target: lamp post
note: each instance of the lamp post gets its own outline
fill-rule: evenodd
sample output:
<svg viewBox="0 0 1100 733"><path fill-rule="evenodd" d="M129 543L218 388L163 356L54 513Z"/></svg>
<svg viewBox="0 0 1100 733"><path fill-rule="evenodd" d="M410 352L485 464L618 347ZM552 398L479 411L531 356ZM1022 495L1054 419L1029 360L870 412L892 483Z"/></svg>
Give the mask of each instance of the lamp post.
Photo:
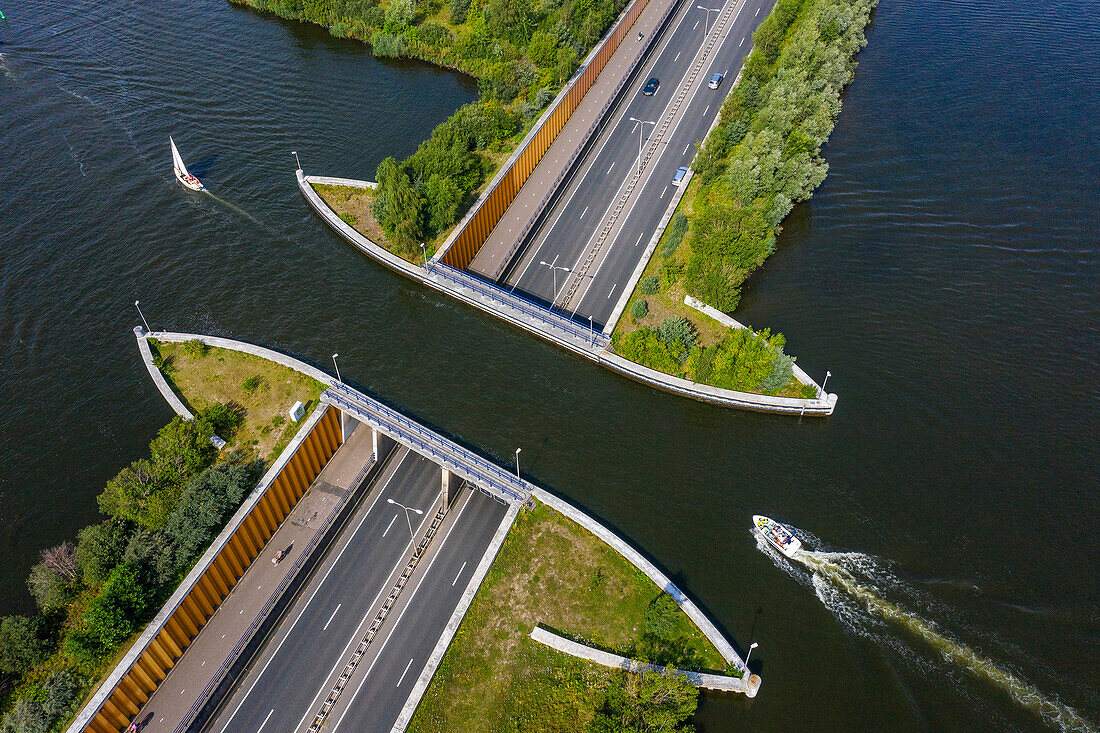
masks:
<svg viewBox="0 0 1100 733"><path fill-rule="evenodd" d="M410 541L415 543L415 536L411 524L411 520L409 512L413 512L419 515L423 514L422 510L415 508L409 507L391 498L387 498L387 502L401 507L405 512L408 526L410 533Z"/></svg>
<svg viewBox="0 0 1100 733"><path fill-rule="evenodd" d="M427 268L426 245L423 241L420 245L421 249L422 249L424 265L425 269Z"/></svg>
<svg viewBox="0 0 1100 733"><path fill-rule="evenodd" d="M557 266L551 263L547 263L544 261L540 261L540 266L545 266L551 269L553 273L553 281L554 287L553 296L551 300L551 310L556 303L556 300L558 292L556 284L556 273L559 269L565 272L572 272L569 268L562 266Z"/></svg>
<svg viewBox="0 0 1100 733"><path fill-rule="evenodd" d="M750 647L745 659L745 664L744 662L746 672L749 672L749 668L748 663L753 649L757 648L758 644L757 642L753 642Z"/></svg>
<svg viewBox="0 0 1100 733"><path fill-rule="evenodd" d="M151 330L140 308L139 301L135 300L135 306L137 309L145 327L147 333L152 331Z"/></svg>
<svg viewBox="0 0 1100 733"><path fill-rule="evenodd" d="M520 480L520 461L519 457L522 449L518 447L515 452L516 474L517 480Z"/></svg>
<svg viewBox="0 0 1100 733"><path fill-rule="evenodd" d="M301 170L301 166L297 151L292 151L292 154L295 156L298 170Z"/></svg>
<svg viewBox="0 0 1100 733"><path fill-rule="evenodd" d="M717 13L721 11L721 8L708 8L698 4L695 8L704 10L707 14L705 22L705 35L709 35L709 12L715 12Z"/></svg>
<svg viewBox="0 0 1100 733"><path fill-rule="evenodd" d="M342 378L341 378L337 362L338 353L334 353L332 356L337 378L338 381L342 382Z"/></svg>
<svg viewBox="0 0 1100 733"><path fill-rule="evenodd" d="M822 383L821 388L821 396L823 399L826 395L825 386L829 377L831 376L831 372L827 370L826 376Z"/></svg>
<svg viewBox="0 0 1100 733"><path fill-rule="evenodd" d="M629 120L638 123L639 131L639 151L638 155L639 159L639 166L641 166L641 157L642 153L644 124L656 125L656 121L645 121L634 117L630 117Z"/></svg>
<svg viewBox="0 0 1100 733"><path fill-rule="evenodd" d="M589 318L590 324L590 331L591 345L595 346L594 345L594 335L593 318L590 314Z"/></svg>

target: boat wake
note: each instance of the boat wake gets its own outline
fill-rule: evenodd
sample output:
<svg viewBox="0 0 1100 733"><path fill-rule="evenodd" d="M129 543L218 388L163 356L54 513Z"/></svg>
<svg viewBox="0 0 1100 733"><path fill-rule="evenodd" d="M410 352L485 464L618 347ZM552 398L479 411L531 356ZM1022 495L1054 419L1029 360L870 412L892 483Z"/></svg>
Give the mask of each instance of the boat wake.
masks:
<svg viewBox="0 0 1100 733"><path fill-rule="evenodd" d="M901 582L872 557L858 553L832 553L803 550L795 552L792 559L811 572L809 580L821 602L850 628L869 636L871 627L887 623L906 630L926 643L946 661L968 671L972 675L1003 690L1018 704L1038 715L1047 723L1064 731L1095 731L1091 724L1072 708L1047 696L1019 675L1000 666L949 635L935 624L885 597L890 588L900 590ZM794 578L802 579L794 564L754 532L758 548L770 556L778 566ZM817 547L822 544L803 530L797 532Z"/></svg>
<svg viewBox="0 0 1100 733"><path fill-rule="evenodd" d="M265 229L270 230L268 226L240 207L214 194L206 187L203 192L210 196L214 200L227 208L244 217L253 223Z"/></svg>

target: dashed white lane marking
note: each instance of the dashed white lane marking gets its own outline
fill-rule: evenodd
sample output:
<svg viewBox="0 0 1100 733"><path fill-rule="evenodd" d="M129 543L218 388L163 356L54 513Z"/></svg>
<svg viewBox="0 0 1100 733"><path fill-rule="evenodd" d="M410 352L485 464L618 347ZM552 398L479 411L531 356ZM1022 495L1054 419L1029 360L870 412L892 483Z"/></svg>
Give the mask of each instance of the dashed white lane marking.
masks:
<svg viewBox="0 0 1100 733"><path fill-rule="evenodd" d="M695 30L697 28L699 20L698 22L698 19L692 29L693 30Z"/></svg>
<svg viewBox="0 0 1100 733"><path fill-rule="evenodd" d="M396 686L400 687L413 661L411 657Z"/></svg>
<svg viewBox="0 0 1100 733"><path fill-rule="evenodd" d="M261 725L257 730L257 733L260 733L270 718L274 711L274 709L271 709Z"/></svg>
<svg viewBox="0 0 1100 733"><path fill-rule="evenodd" d="M738 46L739 49L743 44L745 40L744 36L741 40L741 41Z"/></svg>
<svg viewBox="0 0 1100 733"><path fill-rule="evenodd" d="M453 582L452 583L452 588L456 584L468 562L464 561Z"/></svg>
<svg viewBox="0 0 1100 733"><path fill-rule="evenodd" d="M330 617L324 626L322 630L325 631L328 627L338 611L339 611L342 604L338 604Z"/></svg>
<svg viewBox="0 0 1100 733"><path fill-rule="evenodd" d="M590 206L586 206L578 218L583 220L583 217L588 210Z"/></svg>
<svg viewBox="0 0 1100 733"><path fill-rule="evenodd" d="M754 16L755 17L759 15L760 10L758 7Z"/></svg>
<svg viewBox="0 0 1100 733"><path fill-rule="evenodd" d="M674 63L679 58L682 52L678 52L675 58L674 59Z"/></svg>
<svg viewBox="0 0 1100 733"><path fill-rule="evenodd" d="M608 170L606 175L609 175L615 164L615 162L612 162L612 163Z"/></svg>
<svg viewBox="0 0 1100 733"><path fill-rule="evenodd" d="M387 536L388 532L392 527L396 520L397 516L396 513L389 524L388 524L386 529L383 534L383 538Z"/></svg>
<svg viewBox="0 0 1100 733"><path fill-rule="evenodd" d="M667 185L666 185L659 197L663 199L664 196L667 191Z"/></svg>
<svg viewBox="0 0 1100 733"><path fill-rule="evenodd" d="M690 146L690 142L688 145L686 145L682 155L686 155L688 150Z"/></svg>
<svg viewBox="0 0 1100 733"><path fill-rule="evenodd" d="M616 285L613 285L613 286L607 297L609 300L617 287L617 283Z"/></svg>
<svg viewBox="0 0 1100 733"><path fill-rule="evenodd" d="M712 105L708 105L705 110L704 113L704 117L709 111L709 107Z"/></svg>
<svg viewBox="0 0 1100 733"><path fill-rule="evenodd" d="M638 240L636 242L634 246L637 247L641 240L644 235L644 231L643 233L639 234Z"/></svg>

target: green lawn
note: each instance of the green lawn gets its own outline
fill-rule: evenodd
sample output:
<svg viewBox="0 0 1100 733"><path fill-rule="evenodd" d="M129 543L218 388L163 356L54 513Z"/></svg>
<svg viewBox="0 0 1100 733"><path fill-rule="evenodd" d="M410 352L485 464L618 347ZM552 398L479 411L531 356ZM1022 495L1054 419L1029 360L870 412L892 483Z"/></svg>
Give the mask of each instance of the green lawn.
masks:
<svg viewBox="0 0 1100 733"><path fill-rule="evenodd" d="M170 385L191 411L196 413L215 402L229 405L243 414L245 420L232 436L228 436L228 450L239 449L271 464L298 430L299 425L289 420L287 413L296 400L306 405L306 415L317 406L324 385L294 370L265 359L233 350L208 347L203 355L181 343L154 342L150 339L150 346L159 357L163 372Z"/></svg>
<svg viewBox="0 0 1100 733"><path fill-rule="evenodd" d="M567 636L604 649L661 663L674 662L682 667L721 670L726 666L721 656L682 612L676 612L675 644L656 644L645 633L644 613L661 592L645 575L596 537L544 504L520 514L478 593L412 721L412 732L573 731L583 728L595 713L602 690L614 671L563 655L528 638L533 626L539 623Z"/></svg>

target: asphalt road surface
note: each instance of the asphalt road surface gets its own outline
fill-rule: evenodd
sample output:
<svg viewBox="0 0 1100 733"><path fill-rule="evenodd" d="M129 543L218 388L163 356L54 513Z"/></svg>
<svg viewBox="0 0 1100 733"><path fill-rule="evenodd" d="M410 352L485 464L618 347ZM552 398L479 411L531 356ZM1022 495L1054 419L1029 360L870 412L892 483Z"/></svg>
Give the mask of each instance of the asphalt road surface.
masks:
<svg viewBox="0 0 1100 733"><path fill-rule="evenodd" d="M706 31L719 15L696 8L699 3L686 2L627 93L602 128L597 140L541 225L505 272L503 285L543 303L560 302L619 195L620 190L639 162L639 137L644 146L656 125L636 123L629 118L659 122L705 43ZM696 153L696 143L702 142L751 47L751 35L770 11L774 0L728 0L735 3L734 13L708 62L704 66L677 117L627 206L616 233L605 242L564 311L584 323L591 321L601 329L611 315L674 191L672 179L678 167L690 165ZM661 85L654 96L643 96L641 89L652 76L660 79ZM706 82L714 72L726 74L719 90L709 90ZM726 7L715 2L708 7Z"/></svg>
<svg viewBox="0 0 1100 733"><path fill-rule="evenodd" d="M314 700L330 669L343 664L358 638L357 634L374 616L380 593L390 590L389 579L396 565L405 561L411 548L409 527L404 510L385 501L390 498L423 511L423 515L411 515L413 530L419 540L431 520L441 492L441 469L437 464L399 447L402 452L379 478L379 486L350 519L343 534L273 634L270 641L207 730L230 733L264 731L293 731L301 728L303 717L312 716Z"/></svg>

